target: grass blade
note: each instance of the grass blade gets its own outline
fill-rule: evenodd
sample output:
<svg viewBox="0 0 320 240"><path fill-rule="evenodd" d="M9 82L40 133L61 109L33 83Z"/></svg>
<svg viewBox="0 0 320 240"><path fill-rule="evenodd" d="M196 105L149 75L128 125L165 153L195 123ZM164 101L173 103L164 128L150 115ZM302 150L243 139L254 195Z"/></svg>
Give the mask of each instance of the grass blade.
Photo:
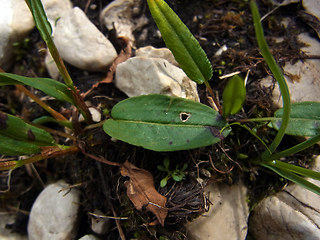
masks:
<svg viewBox="0 0 320 240"><path fill-rule="evenodd" d="M320 187L308 181L294 173L291 172L287 170L281 169L276 167L271 163L270 165L270 162L264 162L262 163L258 163L262 166L268 168L276 173L281 176L303 187L319 195L320 195Z"/></svg>
<svg viewBox="0 0 320 240"><path fill-rule="evenodd" d="M74 104L74 101L70 89L64 84L49 78L31 78L13 74L9 73L0 73L0 86L11 85L17 85L21 84L26 85L33 87L42 91L48 95L53 97L61 101L66 101L70 103Z"/></svg>
<svg viewBox="0 0 320 240"><path fill-rule="evenodd" d="M291 104L290 103L290 97L288 87L281 70L270 52L269 48L264 37L262 25L260 19L260 15L256 4L254 0L250 0L250 5L253 18L256 36L257 40L261 53L269 67L279 85L282 97L283 105L283 115L281 125L277 134L275 138L269 147L270 152L266 150L261 156L263 160L268 159L272 152L274 152L280 143L284 135L289 121Z"/></svg>

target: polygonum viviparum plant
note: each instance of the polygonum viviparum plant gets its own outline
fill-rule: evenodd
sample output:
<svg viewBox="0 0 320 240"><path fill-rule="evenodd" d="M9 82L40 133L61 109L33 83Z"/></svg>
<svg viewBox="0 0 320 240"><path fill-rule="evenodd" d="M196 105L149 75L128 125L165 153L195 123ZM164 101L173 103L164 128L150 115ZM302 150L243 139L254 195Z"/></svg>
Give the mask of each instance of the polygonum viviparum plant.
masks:
<svg viewBox="0 0 320 240"><path fill-rule="evenodd" d="M166 44L190 79L199 84L205 84L214 101L215 110L203 104L186 99L155 94L140 96L127 99L115 105L111 113L111 118L104 122L103 128L106 133L115 138L132 144L156 151L175 151L202 147L218 143L227 137L231 130L231 126L228 122L228 117L240 111L245 100L246 90L244 82L239 76L234 76L228 81L222 97L223 101L223 108L213 93L209 81L212 77L212 67L205 53L196 39L169 6L162 0L148 0L149 8ZM250 4L253 17L257 40L261 53L278 83L281 91L284 107L276 112L274 118L247 119L253 122L270 122L269 126L278 130L274 140L266 149L261 155L250 161L254 163L270 169L282 176L305 187L310 190L320 194L320 188L302 177L309 177L320 180L320 173L286 163L279 159L303 150L320 141L320 103L310 102L291 104L289 91L281 70L276 63L270 52L265 40L258 10L255 1L251 0ZM35 20L36 25L47 45L63 77L65 84L48 78L30 78L7 73L0 73L0 86L15 85L39 104L53 116L48 121L54 121L73 130L72 123L28 92L22 85L27 85L40 90L58 100L69 102L83 114L88 124L92 121L88 109L72 81L60 57L51 37L51 27L47 19L40 0L26 0ZM14 116L0 111L0 154L7 155L15 155L38 154L22 160L0 162L0 170L16 168L24 164L41 160L50 157L80 151L77 145L67 146L58 145L46 130L34 126ZM285 134L304 136L311 136L308 140L281 152L275 152Z"/></svg>
<svg viewBox="0 0 320 240"><path fill-rule="evenodd" d="M191 80L199 84L205 83L208 91L212 96L215 103L216 110L210 109L205 105L180 98L157 95L149 95L130 98L117 104L112 110L110 119L104 123L104 129L106 133L116 138L132 144L156 151L172 151L196 148L213 144L222 140L230 133L231 129L226 120L229 116L240 111L245 100L246 92L244 81L238 76L234 76L229 80L223 93L223 108L214 95L209 82L212 76L212 69L211 64L198 42L170 7L162 0L148 0L149 9L161 33L166 46L170 49L180 66ZM265 40L258 10L255 1L251 0L250 3L257 40L261 53L279 85L283 101L283 108L275 113L275 118L251 119L247 121L269 121L271 126L278 130L275 138L269 146L264 143L267 148L263 153L251 162L270 169L282 176L320 195L320 188L304 179L303 177L309 177L320 180L320 173L279 161L280 157L285 157L307 148L320 141L320 103L314 102L304 102L291 105L289 91L282 72L272 55ZM311 138L282 152L274 153L285 134L304 136L310 136ZM295 133L291 129L296 129Z"/></svg>

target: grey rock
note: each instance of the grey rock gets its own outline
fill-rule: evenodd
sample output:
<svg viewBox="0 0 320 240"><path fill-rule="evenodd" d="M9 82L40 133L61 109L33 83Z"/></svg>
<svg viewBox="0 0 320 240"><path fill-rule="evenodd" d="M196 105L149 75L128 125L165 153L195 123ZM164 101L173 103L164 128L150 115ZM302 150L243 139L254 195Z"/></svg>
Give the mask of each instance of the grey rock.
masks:
<svg viewBox="0 0 320 240"><path fill-rule="evenodd" d="M24 0L0 0L0 33L0 67L4 69L4 70L8 70L12 64L13 59L12 50L13 50L12 45L13 43L21 40L26 37L29 32L35 27L34 22L31 14Z"/></svg>
<svg viewBox="0 0 320 240"><path fill-rule="evenodd" d="M290 92L292 102L311 101L319 101L320 91L320 60L314 59L305 59L307 60L299 61L293 65L289 62L286 63L283 69L287 82ZM320 43L318 40L311 37L306 34L300 34L299 39L307 45L301 49L307 54L316 55L320 55ZM273 95L272 97L273 101L276 106L282 107L282 101L280 95L279 87L277 85L273 91ZM261 81L262 86L269 87L273 85L272 77L267 77Z"/></svg>
<svg viewBox="0 0 320 240"><path fill-rule="evenodd" d="M90 71L107 71L107 66L111 64L117 55L116 51L110 42L90 21L82 10L77 7L75 7L57 21L54 32L54 41L59 51L62 58L74 66L78 67L78 68Z"/></svg>
<svg viewBox="0 0 320 240"><path fill-rule="evenodd" d="M306 11L307 12L312 15L315 16L320 22L320 1L314 0L303 0L302 3L302 4ZM319 37L320 36L320 32L318 32Z"/></svg>
<svg viewBox="0 0 320 240"><path fill-rule="evenodd" d="M148 19L143 15L139 16L140 12L141 0L115 0L108 5L103 10L100 15L100 22L104 24L108 30L112 30L114 27L117 32L118 36L123 36L128 37L130 41L133 46L135 45L135 38L133 34L135 30L140 28L148 23Z"/></svg>
<svg viewBox="0 0 320 240"><path fill-rule="evenodd" d="M56 79L54 80L58 80L61 75L58 68L53 59L48 49L47 48L47 52L45 58L45 65L48 72L51 78Z"/></svg>
<svg viewBox="0 0 320 240"><path fill-rule="evenodd" d="M151 46L145 46L147 47L142 47L136 50L136 56L141 56L149 58L161 58L165 59L170 63L176 66L179 66L172 53L168 48L155 48Z"/></svg>
<svg viewBox="0 0 320 240"><path fill-rule="evenodd" d="M40 193L33 205L30 213L28 225L28 232L29 240L70 240L75 239L75 236L77 228L77 219L79 203L79 191L75 189L69 189L69 185L63 181L60 181L49 185Z"/></svg>
<svg viewBox="0 0 320 240"><path fill-rule="evenodd" d="M197 240L211 239L228 240L243 240L246 238L248 226L247 224L249 213L249 209L246 200L247 189L241 182L230 186L225 184L214 184L210 185L206 188L206 192L210 192L210 201L214 204L210 208L209 212L186 224L187 230L192 239Z"/></svg>
<svg viewBox="0 0 320 240"><path fill-rule="evenodd" d="M94 233L101 234L105 234L109 229L110 223L110 219L106 218L103 213L99 210L95 210L94 213L95 216L91 216L91 228Z"/></svg>
<svg viewBox="0 0 320 240"><path fill-rule="evenodd" d="M124 92L130 97L154 93L187 98L195 101L199 101L196 85L193 81L191 81L181 69L169 63L167 60L159 58L133 57L122 63L117 66L115 82L117 87Z"/></svg>
<svg viewBox="0 0 320 240"><path fill-rule="evenodd" d="M99 240L99 238L91 234L87 234L89 235L86 235L82 237L79 239L77 240Z"/></svg>
<svg viewBox="0 0 320 240"><path fill-rule="evenodd" d="M261 240L271 240L275 239L280 240L316 240L320 239L320 196L302 187L295 184L291 184L282 191L261 201L254 210L250 219L250 231L255 238ZM312 170L320 172L320 155L315 160L315 165ZM320 181L312 180L308 180L319 186L320 185Z"/></svg>
<svg viewBox="0 0 320 240"><path fill-rule="evenodd" d="M54 28L57 20L67 14L72 10L72 4L70 0L42 0L43 5L48 19L52 27Z"/></svg>
<svg viewBox="0 0 320 240"><path fill-rule="evenodd" d="M11 230L6 229L5 225L14 223L15 219L15 216L10 214L1 214L0 221L0 239L3 240L28 240L28 237L26 236L15 233L12 233Z"/></svg>

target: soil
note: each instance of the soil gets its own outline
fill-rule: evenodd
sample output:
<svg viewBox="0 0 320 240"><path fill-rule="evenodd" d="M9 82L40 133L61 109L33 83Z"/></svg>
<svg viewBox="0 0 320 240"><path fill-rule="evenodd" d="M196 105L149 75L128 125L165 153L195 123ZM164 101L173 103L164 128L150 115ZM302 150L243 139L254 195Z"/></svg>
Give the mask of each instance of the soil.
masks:
<svg viewBox="0 0 320 240"><path fill-rule="evenodd" d="M1 172L0 185L2 190L6 190L9 185L11 190L1 195L1 208L16 214L16 223L6 226L13 231L26 234L28 215L34 200L47 183L63 179L81 191L79 237L91 233L90 226L91 213L97 208L107 216L115 216L127 218L119 221L126 238L151 239L188 239L183 223L189 221L205 211L209 201L203 194L203 186L210 182L220 182L235 183L241 178L249 188L249 198L252 208L259 199L275 191L280 190L287 182L269 171L250 164L249 159L256 156L264 150L263 145L246 130L235 126L233 134L220 143L212 146L193 150L173 152L155 152L136 147L120 141L115 141L105 134L101 127L88 130L78 135L78 143L82 143L83 149L90 154L103 157L112 162L122 163L127 160L139 167L151 172L154 178L156 189L168 198L167 206L170 210L164 226L150 224L156 220L153 215L144 211L137 211L127 197L124 182L128 179L121 176L118 167L106 165L80 153L42 161L30 166L21 167L11 172ZM250 10L247 0L212 0L200 1L186 0L180 1L168 0L167 2L182 19L199 41L213 65L214 75L211 84L220 97L227 80L219 77L239 70L243 77L250 70L247 86L247 98L243 111L235 116L236 119L260 116L272 116L274 109L270 104L271 90L259 87L259 79L271 74L260 54L256 43ZM263 21L264 29L271 51L280 65L287 61L296 61L304 56L300 49L301 45L296 38L299 33L307 31L312 35L316 36L312 29L298 17L302 7L298 4L292 4L278 9ZM19 43L16 49L16 60L11 72L26 76L49 77L44 65L45 45L36 29L27 39ZM35 103L10 86L0 88L0 110L19 116L29 121L48 114ZM113 83L99 85L85 100L98 108L111 110L113 105L128 97L115 87ZM113 41L119 52L122 44L117 40L115 32L108 32L99 22L99 12L111 1L87 0L73 0L73 4L83 9L94 24ZM141 14L145 14L149 19L149 24L136 31L137 47L151 45L155 47L165 47L164 43L156 34L157 29L150 15L145 1L143 1ZM95 83L101 80L107 74L83 71L67 64L68 69L75 84L81 92L85 92ZM156 168L165 158L169 158L172 169L188 162L185 179L178 183L170 179L166 187L159 188L160 181L167 175ZM308 167L310 156L319 149L314 148L296 155L289 160L293 163ZM257 130L258 135L267 142L273 139L275 132L262 125L247 124ZM109 232L100 239L120 239L118 228L115 221L111 221ZM70 106L53 100L49 104L67 116L71 116ZM274 8L268 0L260 0L259 5L260 15L265 15ZM199 94L202 103L208 104L207 94L204 86L198 86ZM298 143L297 139L286 137L279 149ZM216 57L215 52L225 44L229 49ZM71 145L72 141L55 136L61 144ZM53 124L45 125L59 131L64 131L63 127ZM144 29L148 29L148 36L144 39L138 38ZM278 43L270 38L283 38L284 42ZM44 96L40 91L29 89L40 97ZM281 24L283 19L288 19L288 28ZM204 180L202 184L198 184L200 179Z"/></svg>

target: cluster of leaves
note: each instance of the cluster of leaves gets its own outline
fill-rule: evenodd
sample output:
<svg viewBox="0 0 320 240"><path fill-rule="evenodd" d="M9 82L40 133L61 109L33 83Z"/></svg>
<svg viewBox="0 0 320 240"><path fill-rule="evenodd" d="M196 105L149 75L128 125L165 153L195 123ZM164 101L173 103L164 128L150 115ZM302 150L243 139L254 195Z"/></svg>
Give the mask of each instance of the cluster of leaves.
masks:
<svg viewBox="0 0 320 240"><path fill-rule="evenodd" d="M228 117L239 112L246 98L246 88L244 80L238 74L229 79L223 94L223 103L222 107L214 95L209 83L213 71L210 63L205 53L191 33L169 6L162 0L148 0L149 8L166 44L190 79L199 84L204 83L213 98L216 110L203 104L185 99L155 94L129 98L119 103L112 109L111 118L103 122L103 129L110 136L134 145L157 151L173 151L197 148L215 144L227 137L231 130L231 124L228 124ZM320 103L314 102L307 102L291 104L288 87L281 71L271 54L264 38L258 10L254 0L250 3L253 17L257 40L262 54L280 87L284 107L276 112L273 118L248 119L252 122L269 122L269 126L278 130L274 140L266 149L261 155L250 161L254 163L270 169L282 176L305 187L320 195L320 188L302 177L309 177L320 180L320 174L316 172L286 163L279 160L309 147L320 141ZM87 124L91 124L91 116L88 108L73 83L53 42L51 35L52 31L40 0L26 0L35 20L36 25L63 77L64 84L48 78L29 78L8 73L0 73L0 86L9 85L16 85L53 116L44 121L54 121L73 130L73 124L60 114L42 102L20 85L27 85L40 90L57 100L69 102L79 110L86 119ZM0 162L0 170L13 169L22 165L50 157L74 152L82 150L76 145L70 146L62 146L57 143L48 132L9 114L0 112L0 154L7 155L22 155L39 154L20 161L8 161ZM113 163L121 168L121 174L130 177L130 181L126 183L128 190L128 196L139 210L144 205L148 205L151 211L157 214L164 214L154 210L150 204L155 193L145 195L149 190L154 188L149 175L127 163L121 165ZM312 137L307 140L282 152L275 153L277 148L285 134ZM169 174L161 184L165 186L165 182L170 177L177 181L183 180L185 165L180 169L169 170L169 162L165 161L164 166L159 168L160 171L165 171ZM165 204L162 200L158 205L165 210ZM163 224L165 216L161 215L159 222ZM145 181L136 176L143 174ZM134 193L129 190L135 189L139 194Z"/></svg>
<svg viewBox="0 0 320 240"><path fill-rule="evenodd" d="M163 165L158 165L157 168L159 171L166 172L167 174L167 176L161 180L160 185L160 187L164 187L167 185L167 181L171 178L175 181L177 182L182 181L185 177L184 171L187 169L188 165L187 163L184 163L180 170L179 165L176 165L176 168L173 170L170 169L170 162L169 158L165 158L163 161Z"/></svg>

